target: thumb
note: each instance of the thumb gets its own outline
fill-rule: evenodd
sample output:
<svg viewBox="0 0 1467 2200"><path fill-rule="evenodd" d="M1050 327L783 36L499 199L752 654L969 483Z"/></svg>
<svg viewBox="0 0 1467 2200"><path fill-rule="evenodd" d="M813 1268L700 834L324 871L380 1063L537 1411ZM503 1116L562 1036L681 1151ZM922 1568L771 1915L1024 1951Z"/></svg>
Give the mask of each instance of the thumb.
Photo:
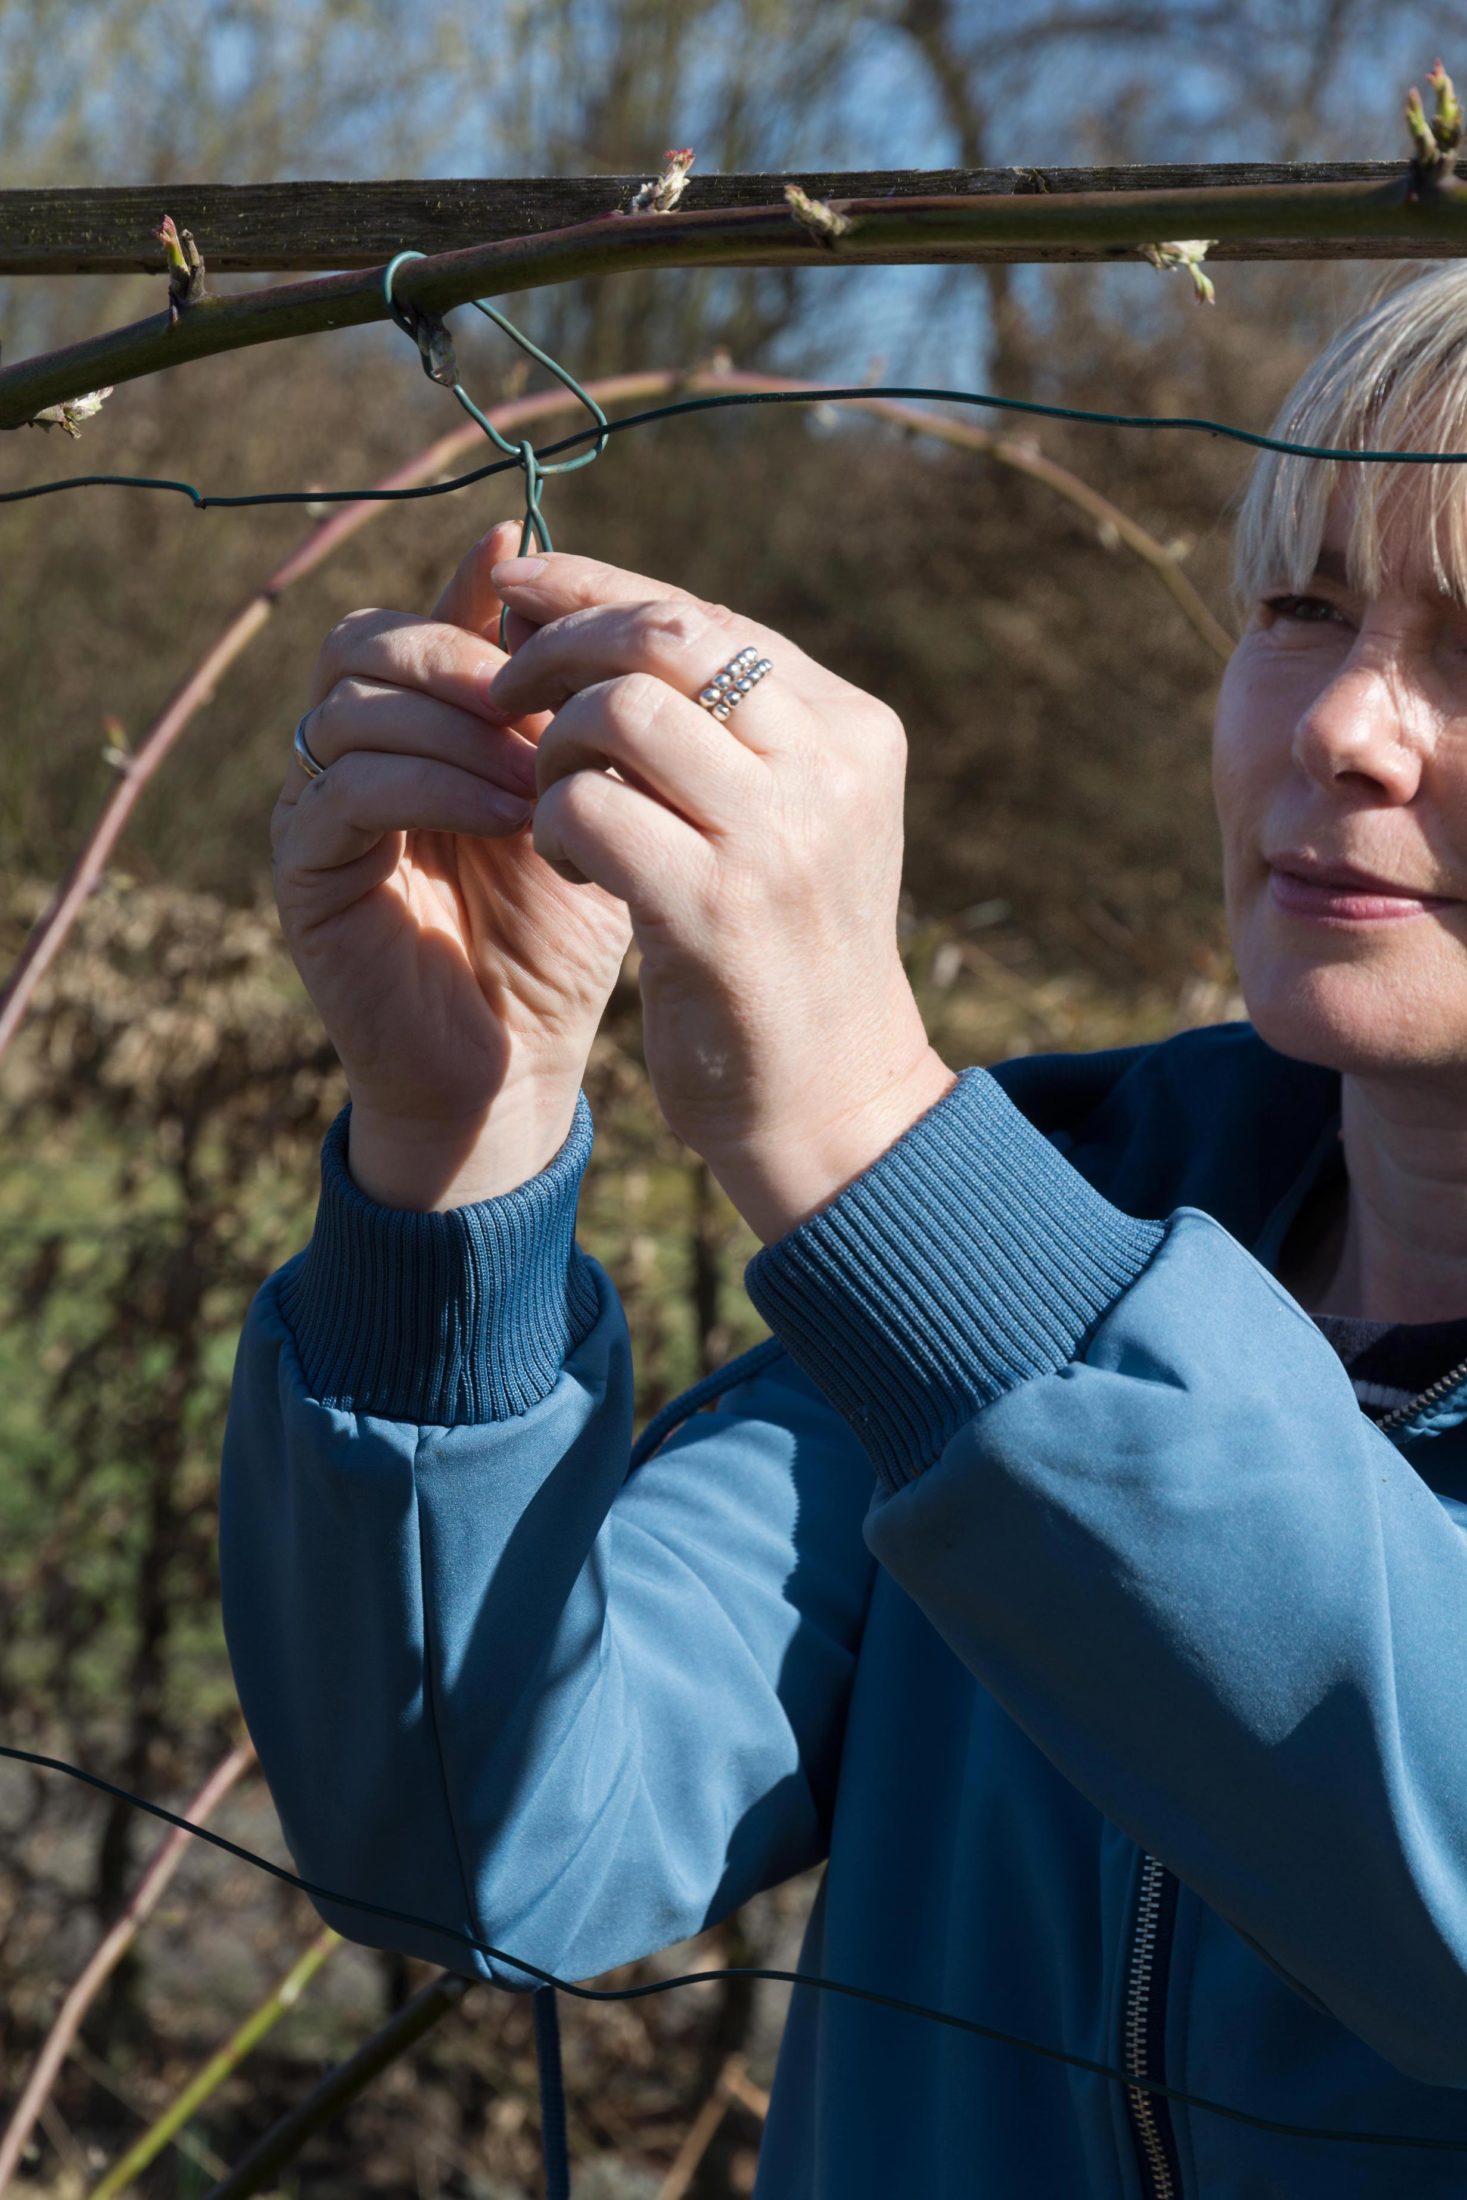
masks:
<svg viewBox="0 0 1467 2200"><path fill-rule="evenodd" d="M484 635L498 643L497 625L503 602L491 583L490 572L494 562L516 554L521 527L513 519L496 522L465 554L430 613L433 619Z"/></svg>

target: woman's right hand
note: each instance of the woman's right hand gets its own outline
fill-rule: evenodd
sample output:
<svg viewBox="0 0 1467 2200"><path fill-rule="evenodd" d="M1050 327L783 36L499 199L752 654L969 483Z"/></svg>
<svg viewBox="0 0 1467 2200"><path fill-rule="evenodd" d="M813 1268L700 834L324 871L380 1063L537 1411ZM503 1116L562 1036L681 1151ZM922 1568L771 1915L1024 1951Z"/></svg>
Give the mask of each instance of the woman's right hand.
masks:
<svg viewBox="0 0 1467 2200"><path fill-rule="evenodd" d="M350 614L326 637L313 678L306 738L326 772L312 780L293 756L271 820L276 900L288 948L343 1064L352 1101L350 1170L362 1190L388 1204L429 1209L497 1195L542 1169L565 1139L593 1039L632 937L626 904L592 884L568 882L535 853L527 826L535 793L534 744L549 714L504 724L486 706L485 690L505 655L489 637L500 610L489 567L518 548L518 524L501 522L469 550L429 618L375 609Z"/></svg>

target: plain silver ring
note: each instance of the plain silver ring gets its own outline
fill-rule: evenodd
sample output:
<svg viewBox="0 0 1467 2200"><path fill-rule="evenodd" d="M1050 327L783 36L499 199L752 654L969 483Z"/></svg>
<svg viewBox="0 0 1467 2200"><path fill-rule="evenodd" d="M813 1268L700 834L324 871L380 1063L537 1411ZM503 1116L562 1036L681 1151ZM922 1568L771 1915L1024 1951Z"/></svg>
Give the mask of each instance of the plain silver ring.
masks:
<svg viewBox="0 0 1467 2200"><path fill-rule="evenodd" d="M773 669L771 660L762 656L755 646L747 645L718 671L695 699L720 721L726 721L748 692Z"/></svg>
<svg viewBox="0 0 1467 2200"><path fill-rule="evenodd" d="M309 777L314 778L321 776L327 767L321 764L311 751L305 739L304 728L307 718L312 714L309 710L297 724L293 739L293 750L296 758Z"/></svg>

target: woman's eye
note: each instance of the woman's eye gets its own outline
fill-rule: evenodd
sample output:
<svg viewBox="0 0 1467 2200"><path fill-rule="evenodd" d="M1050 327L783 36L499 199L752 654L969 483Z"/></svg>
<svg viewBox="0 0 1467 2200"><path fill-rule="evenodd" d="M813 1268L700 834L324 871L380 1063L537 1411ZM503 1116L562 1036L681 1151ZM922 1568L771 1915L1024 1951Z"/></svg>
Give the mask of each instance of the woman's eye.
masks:
<svg viewBox="0 0 1467 2200"><path fill-rule="evenodd" d="M1317 624L1337 615L1335 607L1322 599L1305 595L1282 594L1262 599L1263 608L1280 618L1306 624Z"/></svg>

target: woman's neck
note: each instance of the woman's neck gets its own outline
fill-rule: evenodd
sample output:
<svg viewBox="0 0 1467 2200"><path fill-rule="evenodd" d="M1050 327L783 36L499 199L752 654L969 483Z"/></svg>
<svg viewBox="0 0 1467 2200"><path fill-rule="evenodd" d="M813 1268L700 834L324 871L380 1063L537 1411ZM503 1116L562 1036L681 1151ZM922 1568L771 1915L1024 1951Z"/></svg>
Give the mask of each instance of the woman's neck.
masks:
<svg viewBox="0 0 1467 2200"><path fill-rule="evenodd" d="M1290 1289L1310 1311L1378 1320L1421 1323L1467 1318L1467 1110L1438 1093L1346 1075L1342 1080L1341 1136L1349 1182L1325 1213L1318 1215L1292 1259Z"/></svg>

